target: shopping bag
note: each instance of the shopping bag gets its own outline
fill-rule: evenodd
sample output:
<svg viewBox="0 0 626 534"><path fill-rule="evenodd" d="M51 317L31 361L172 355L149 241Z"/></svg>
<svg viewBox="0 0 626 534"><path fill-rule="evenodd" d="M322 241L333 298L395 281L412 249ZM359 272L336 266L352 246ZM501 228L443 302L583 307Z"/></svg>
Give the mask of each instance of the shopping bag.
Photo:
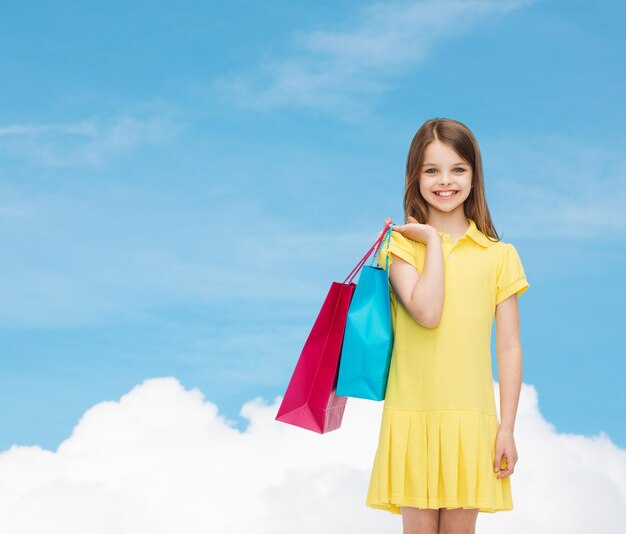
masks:
<svg viewBox="0 0 626 534"><path fill-rule="evenodd" d="M363 267L348 312L340 360L336 392L339 395L380 401L384 399L391 360L393 345L393 331L391 317L388 268L388 256L385 270L374 263L378 254L378 248L373 256L371 265ZM388 250L391 237L392 227L390 226L383 238Z"/></svg>
<svg viewBox="0 0 626 534"><path fill-rule="evenodd" d="M336 394L337 375L346 322L350 305L356 286L353 280L373 250L377 248L384 238L389 222L375 243L349 274L343 282L333 282L297 362L277 414L275 420L293 425L323 434L338 429L341 424L348 397Z"/></svg>

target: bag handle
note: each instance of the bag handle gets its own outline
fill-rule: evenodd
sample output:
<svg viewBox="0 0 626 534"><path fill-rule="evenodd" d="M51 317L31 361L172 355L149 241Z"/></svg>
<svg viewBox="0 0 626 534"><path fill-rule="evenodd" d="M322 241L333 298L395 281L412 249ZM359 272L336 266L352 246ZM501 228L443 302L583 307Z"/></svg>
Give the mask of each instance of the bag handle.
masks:
<svg viewBox="0 0 626 534"><path fill-rule="evenodd" d="M386 233L384 238L382 238L386 240L386 250L388 252L391 238L391 227L395 225L392 222L390 227ZM378 247L372 256L372 261L370 266L374 267L374 264L379 253L380 249L382 246L382 240ZM385 270L388 274L389 262L389 257L390 256L386 255L386 263Z"/></svg>
<svg viewBox="0 0 626 534"><path fill-rule="evenodd" d="M391 230L394 225L393 223L389 223L385 225L381 234L367 252L361 259L349 274L343 282L344 285L346 282L351 283L358 272L361 268L366 262L368 258L374 249L376 249L377 253L382 243L383 239L388 238L387 245L388 250L391 234ZM388 271L388 255L386 258L386 266Z"/></svg>

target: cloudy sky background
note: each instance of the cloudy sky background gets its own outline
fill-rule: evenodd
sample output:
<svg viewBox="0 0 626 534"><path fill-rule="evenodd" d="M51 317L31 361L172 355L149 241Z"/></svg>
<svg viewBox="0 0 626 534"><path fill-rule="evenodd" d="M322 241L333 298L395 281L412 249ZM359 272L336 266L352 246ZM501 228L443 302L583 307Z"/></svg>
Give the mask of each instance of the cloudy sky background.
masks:
<svg viewBox="0 0 626 534"><path fill-rule="evenodd" d="M515 511L479 519L487 527L554 532L548 521L572 521L570 532L588 532L600 506L609 522L626 502L625 347L623 267L626 253L626 204L624 108L619 106L624 80L623 5L619 2L540 1L340 2L295 5L290 2L176 3L175 7L144 2L57 3L52 6L5 2L0 19L0 235L4 244L0 272L0 524L14 532L40 532L39 524L25 525L22 514L34 511L64 532L81 531L98 516L104 532L168 532L184 523L187 533L231 523L246 502L264 532L291 532L301 515L329 507L327 532L343 532L356 522L365 529L398 524L398 518L363 506L382 404L350 399L344 427L333 436L314 436L272 421L290 374L332 280L344 280L389 216L401 223L404 165L410 140L424 119L454 117L474 130L483 152L489 205L498 233L519 250L532 288L520 298L525 382L516 433L520 463L513 476ZM172 501L172 488L180 489L174 505L154 516L144 512Z"/></svg>

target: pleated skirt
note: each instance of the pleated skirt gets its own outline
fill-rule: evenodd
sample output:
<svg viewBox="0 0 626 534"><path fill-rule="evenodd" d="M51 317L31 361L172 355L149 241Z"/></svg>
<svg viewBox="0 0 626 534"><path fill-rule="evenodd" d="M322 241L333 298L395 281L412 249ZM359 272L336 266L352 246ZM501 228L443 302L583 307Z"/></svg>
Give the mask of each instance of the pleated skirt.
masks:
<svg viewBox="0 0 626 534"><path fill-rule="evenodd" d="M408 411L384 408L379 439L366 500L366 506L399 514L401 506L435 509L442 508L478 508L482 513L509 510L513 508L510 477L498 479L493 467L495 452L495 441L499 426L498 416L470 410L440 410ZM502 457L501 467L506 467L506 460Z"/></svg>

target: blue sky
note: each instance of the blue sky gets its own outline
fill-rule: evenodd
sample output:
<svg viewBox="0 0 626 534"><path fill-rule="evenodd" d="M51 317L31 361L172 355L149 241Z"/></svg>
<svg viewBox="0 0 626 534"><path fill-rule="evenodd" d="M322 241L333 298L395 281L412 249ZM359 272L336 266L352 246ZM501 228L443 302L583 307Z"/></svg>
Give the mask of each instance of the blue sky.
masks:
<svg viewBox="0 0 626 534"><path fill-rule="evenodd" d="M361 2L233 2L226 4L178 1L174 6L144 2L60 3L54 5L4 2L0 22L0 234L3 242L0 289L0 451L16 444L56 448L90 406L117 398L147 378L174 376L187 387L197 387L229 418L245 424L238 412L244 402L258 396L271 400L282 393L331 281L342 281L373 240L388 215L402 222L403 167L410 142L421 122L433 117L451 117L468 124L482 148L490 212L502 239L516 244L532 288L520 298L525 383L536 386L540 411L561 432L595 435L605 431L616 444L626 448L624 379L626 375L623 266L625 257L624 108L620 105L624 83L623 3L566 1L365 3Z"/></svg>

